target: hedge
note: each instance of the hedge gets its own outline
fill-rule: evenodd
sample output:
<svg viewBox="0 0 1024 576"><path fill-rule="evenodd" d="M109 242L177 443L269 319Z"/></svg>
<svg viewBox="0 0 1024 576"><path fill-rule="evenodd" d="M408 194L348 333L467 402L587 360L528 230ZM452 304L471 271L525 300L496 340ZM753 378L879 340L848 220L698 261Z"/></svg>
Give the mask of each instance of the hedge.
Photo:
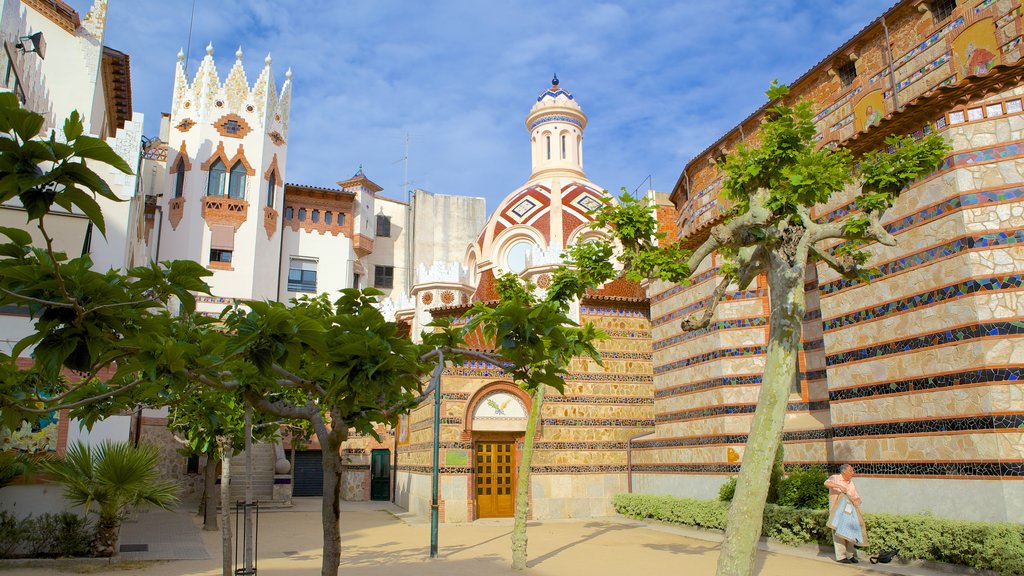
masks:
<svg viewBox="0 0 1024 576"><path fill-rule="evenodd" d="M882 550L894 550L900 558L937 561L996 571L1003 576L1024 576L1024 525L1009 523L993 523L953 520L922 514L911 515L865 514L865 520L868 528L869 554L876 554ZM617 494L612 501L618 513L637 519L649 518L666 522L724 531L729 502L637 494ZM830 545L832 537L831 532L826 526L828 511L791 508L768 504L765 510L762 534L791 545L809 542Z"/></svg>

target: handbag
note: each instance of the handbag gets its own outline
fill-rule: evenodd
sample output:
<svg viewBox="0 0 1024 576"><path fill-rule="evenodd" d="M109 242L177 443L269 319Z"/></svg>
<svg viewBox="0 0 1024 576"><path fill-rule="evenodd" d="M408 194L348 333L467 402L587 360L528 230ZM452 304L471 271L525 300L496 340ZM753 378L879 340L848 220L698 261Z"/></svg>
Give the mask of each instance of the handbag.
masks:
<svg viewBox="0 0 1024 576"><path fill-rule="evenodd" d="M884 564L891 562L896 556L897 552L893 550L889 550L885 551L881 551L878 555L870 557L870 562L873 564L883 563Z"/></svg>

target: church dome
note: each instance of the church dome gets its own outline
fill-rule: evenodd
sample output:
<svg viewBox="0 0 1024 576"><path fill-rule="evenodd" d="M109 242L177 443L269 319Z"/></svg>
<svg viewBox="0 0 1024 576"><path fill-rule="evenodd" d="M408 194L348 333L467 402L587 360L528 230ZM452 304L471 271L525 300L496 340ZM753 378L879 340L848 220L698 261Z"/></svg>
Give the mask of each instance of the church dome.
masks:
<svg viewBox="0 0 1024 576"><path fill-rule="evenodd" d="M560 120L564 122L569 121L581 129L585 128L586 118L579 104L575 99L571 92L560 86L560 82L556 74L551 81L551 86L540 93L530 111L527 121L527 128L532 131L541 123Z"/></svg>

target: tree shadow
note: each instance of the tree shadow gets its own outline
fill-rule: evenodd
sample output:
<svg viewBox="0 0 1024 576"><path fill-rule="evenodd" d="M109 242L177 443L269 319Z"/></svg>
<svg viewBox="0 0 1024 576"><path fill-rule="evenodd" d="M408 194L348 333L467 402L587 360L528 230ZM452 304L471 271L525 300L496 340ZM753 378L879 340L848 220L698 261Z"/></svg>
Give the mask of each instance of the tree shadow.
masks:
<svg viewBox="0 0 1024 576"><path fill-rule="evenodd" d="M675 554L682 554L686 555L693 554L701 554L719 549L721 544L709 542L703 545L681 544L643 544L644 548Z"/></svg>
<svg viewBox="0 0 1024 576"><path fill-rule="evenodd" d="M511 536L511 531L509 531L486 540L469 545L457 546L450 546L446 547L446 553L438 555L442 558L446 559L474 548L476 548L497 540Z"/></svg>
<svg viewBox="0 0 1024 576"><path fill-rule="evenodd" d="M601 536L608 533L625 530L630 530L635 527L624 524L615 524L600 522L591 522L584 525L585 528L596 528L598 529L576 540L535 558L527 563L527 567L534 567L551 558L555 557L560 553L573 547Z"/></svg>

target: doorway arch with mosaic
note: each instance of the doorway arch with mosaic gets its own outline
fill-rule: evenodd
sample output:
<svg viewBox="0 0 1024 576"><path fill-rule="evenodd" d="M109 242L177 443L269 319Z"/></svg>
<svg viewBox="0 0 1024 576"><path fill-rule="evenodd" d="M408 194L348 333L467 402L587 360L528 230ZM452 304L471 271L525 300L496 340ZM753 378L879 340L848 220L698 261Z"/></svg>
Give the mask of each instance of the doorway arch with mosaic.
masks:
<svg viewBox="0 0 1024 576"><path fill-rule="evenodd" d="M475 516L479 518L500 517L509 517L513 515L519 453L518 447L525 433L528 414L528 408L517 387L506 384L499 384L483 392L473 404L469 426L473 441L473 485Z"/></svg>

